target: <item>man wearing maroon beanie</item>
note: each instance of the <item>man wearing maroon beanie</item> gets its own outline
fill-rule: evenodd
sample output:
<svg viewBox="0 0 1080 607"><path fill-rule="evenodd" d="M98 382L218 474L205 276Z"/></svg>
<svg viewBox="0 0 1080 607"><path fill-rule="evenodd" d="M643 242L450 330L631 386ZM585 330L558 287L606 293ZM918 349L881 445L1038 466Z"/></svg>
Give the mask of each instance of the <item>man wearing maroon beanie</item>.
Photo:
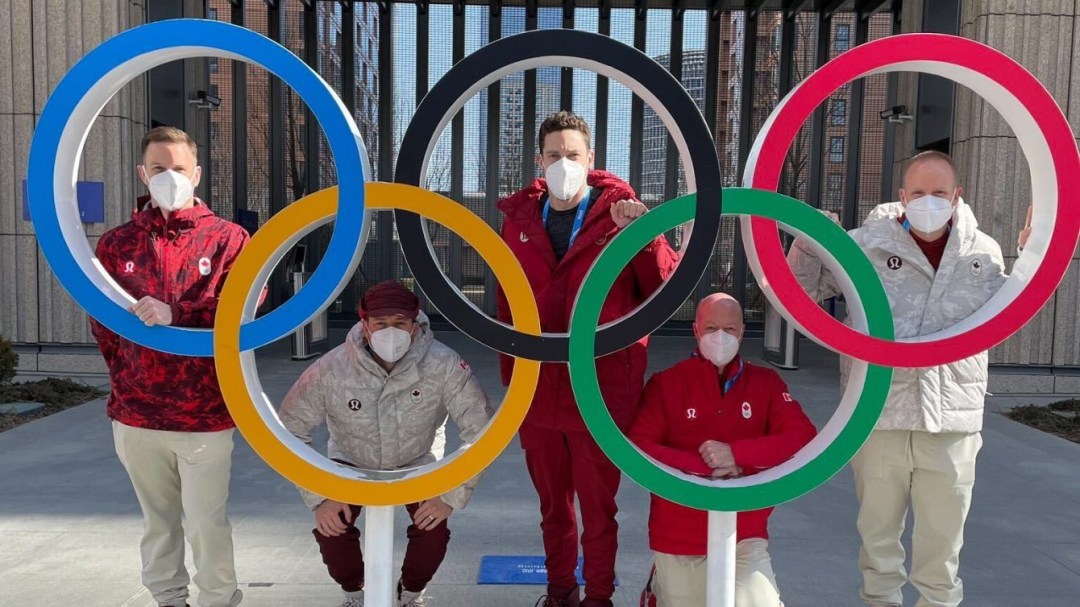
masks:
<svg viewBox="0 0 1080 607"><path fill-rule="evenodd" d="M284 427L310 445L312 429L325 422L330 434L326 456L347 466L371 470L391 470L421 466L443 458L445 443L445 425L448 415L457 426L463 443L472 443L481 433L493 414L486 395L460 355L434 339L427 317L420 310L417 296L396 281L384 281L370 288L360 302L360 319L343 343L309 367L284 399L279 414ZM412 520L407 532L408 542L398 586L399 607L425 606L425 589L445 557L450 537L447 520L455 510L465 507L478 480L478 476L443 496L405 506ZM305 504L315 512L316 528L312 531L330 575L346 593L342 607L363 607L364 567L356 521L362 507L330 500L300 488Z"/></svg>

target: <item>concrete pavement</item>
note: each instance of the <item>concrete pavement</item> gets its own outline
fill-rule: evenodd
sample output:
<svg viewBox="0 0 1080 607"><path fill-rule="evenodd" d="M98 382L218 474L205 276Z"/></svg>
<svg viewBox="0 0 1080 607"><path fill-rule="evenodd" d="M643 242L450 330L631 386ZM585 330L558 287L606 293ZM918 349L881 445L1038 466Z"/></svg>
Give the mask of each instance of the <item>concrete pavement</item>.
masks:
<svg viewBox="0 0 1080 607"><path fill-rule="evenodd" d="M138 541L141 529L138 507L127 478L115 456L103 402L97 401L0 434L0 607L75 605L91 607L146 607L154 604L139 582ZM990 401L961 570L967 597L965 604L980 607L1075 607L1080 601L1080 446L1017 424L1001 415L1000 409L1018 400ZM336 606L341 594L326 573L311 535L312 517L303 506L294 487L269 469L237 435L230 504L236 548L237 571L248 606ZM520 449L514 443L487 471L469 507L451 518L453 537L448 558L429 590L433 606L532 606L543 586L477 586L475 582L482 554L542 554L537 501L526 474ZM856 506L850 469L846 469L816 491L777 510L771 520L771 554L787 607L858 606ZM651 562L647 542L648 495L625 477L619 497L621 529L616 606L635 606ZM838 399L836 358L804 341L802 370L782 374L819 427L828 419ZM260 372L267 394L277 402L306 365L290 361L279 344L259 352ZM495 403L501 396L495 356L458 333L438 336L469 359ZM657 337L651 348L652 368L662 368L685 356L692 347L692 339ZM404 540L404 510L399 510L398 561ZM744 351L753 359L761 344L749 339ZM908 605L915 603L914 590L907 589Z"/></svg>

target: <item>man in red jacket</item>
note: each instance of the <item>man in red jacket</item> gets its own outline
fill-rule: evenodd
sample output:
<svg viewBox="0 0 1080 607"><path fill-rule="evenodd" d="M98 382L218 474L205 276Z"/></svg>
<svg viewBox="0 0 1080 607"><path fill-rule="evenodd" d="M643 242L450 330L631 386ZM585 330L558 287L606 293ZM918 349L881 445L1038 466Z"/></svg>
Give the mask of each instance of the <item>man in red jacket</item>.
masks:
<svg viewBox="0 0 1080 607"><path fill-rule="evenodd" d="M621 474L590 437L576 406L566 363L542 364L537 391L519 435L529 473L539 495L548 579L544 607L612 606L617 545L616 496ZM617 231L648 211L626 183L606 171L591 170L594 156L589 144L589 127L583 119L568 112L557 112L544 120L539 129L540 154L536 160L546 176L497 204L505 216L501 235L523 267L537 299L543 332L566 332L575 300L587 270ZM633 310L655 291L674 270L678 257L661 235L639 253L617 279L602 310L601 323L617 320ZM632 346L597 360L597 372L605 402L619 426L625 430L634 419L645 378L647 336ZM581 601L575 573L578 557L578 529L574 506L575 493L582 513L585 599ZM500 287L498 294L498 319L512 322L507 300ZM513 368L513 357L501 356L502 381L507 385Z"/></svg>
<svg viewBox="0 0 1080 607"><path fill-rule="evenodd" d="M92 320L93 331L110 371L112 389L106 410L113 423L115 449L130 478L144 516L144 534L141 541L142 581L160 606L186 606L189 578L184 562L185 534L191 545L200 607L230 607L239 604L242 597L236 582L230 524L226 512L234 426L220 392L213 359L173 355L139 346ZM151 196L140 198L131 221L103 234L95 252L104 269L138 302L130 308L146 324L212 328L219 294L229 270L249 237L237 224L217 218L193 193L201 175L195 142L184 132L169 126L151 129L142 140L143 163L137 169Z"/></svg>
<svg viewBox="0 0 1080 607"><path fill-rule="evenodd" d="M749 475L784 463L815 436L816 430L775 370L749 364L737 355L744 331L741 305L731 296L719 292L699 302L694 329L699 348L692 357L652 377L645 388L640 411L629 437L652 458L687 473L717 479ZM707 513L671 503L653 494L649 522L650 546L656 555L653 588L659 607L699 607L706 604ZM767 524L772 508L737 514L736 607L780 607L780 599L767 548Z"/></svg>

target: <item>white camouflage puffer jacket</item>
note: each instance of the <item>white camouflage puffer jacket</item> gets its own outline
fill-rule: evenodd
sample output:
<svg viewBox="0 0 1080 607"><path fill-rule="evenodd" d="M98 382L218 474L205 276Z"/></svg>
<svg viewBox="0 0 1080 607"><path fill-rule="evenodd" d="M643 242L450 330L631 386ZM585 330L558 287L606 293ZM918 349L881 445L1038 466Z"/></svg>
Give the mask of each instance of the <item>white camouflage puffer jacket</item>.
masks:
<svg viewBox="0 0 1080 607"><path fill-rule="evenodd" d="M869 216L863 226L848 232L867 255L880 276L893 313L896 338L908 338L938 332L968 317L994 295L1007 279L1000 247L992 238L977 229L977 222L969 206L961 200L954 215L953 227L942 260L936 273L911 236L897 220L904 210L900 202L879 205ZM908 369L896 367L885 408L876 426L877 430L910 430L936 433L953 432L972 433L982 430L984 401L987 384L987 353L983 352L960 361L930 368ZM807 240L797 237L788 255L789 264L803 287L817 302L840 294L838 283ZM841 381L846 386L851 360L841 356Z"/></svg>
<svg viewBox="0 0 1080 607"><path fill-rule="evenodd" d="M293 386L280 407L279 416L286 429L310 445L313 428L325 422L329 429L328 457L350 463L359 468L386 470L417 467L443 458L445 444L445 425L448 415L458 427L463 443L468 444L480 435L493 414L487 396L473 375L469 366L457 353L434 339L427 317L421 312L419 319L421 329L406 354L388 374L369 353L359 322L349 333L345 343L332 350L310 366ZM465 507L478 480L480 476L440 497L456 510ZM300 488L306 506L313 509L326 499Z"/></svg>

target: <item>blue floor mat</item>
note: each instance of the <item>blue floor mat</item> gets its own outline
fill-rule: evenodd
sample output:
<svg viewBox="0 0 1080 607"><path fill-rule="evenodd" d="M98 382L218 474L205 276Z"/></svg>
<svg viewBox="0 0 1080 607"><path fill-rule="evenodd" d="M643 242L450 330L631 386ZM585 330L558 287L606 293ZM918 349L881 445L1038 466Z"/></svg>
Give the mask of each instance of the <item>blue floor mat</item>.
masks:
<svg viewBox="0 0 1080 607"><path fill-rule="evenodd" d="M547 573L543 556L493 555L487 555L482 557L477 583L481 585L547 585ZM584 586L581 572L583 559L579 556L576 574L579 586Z"/></svg>

